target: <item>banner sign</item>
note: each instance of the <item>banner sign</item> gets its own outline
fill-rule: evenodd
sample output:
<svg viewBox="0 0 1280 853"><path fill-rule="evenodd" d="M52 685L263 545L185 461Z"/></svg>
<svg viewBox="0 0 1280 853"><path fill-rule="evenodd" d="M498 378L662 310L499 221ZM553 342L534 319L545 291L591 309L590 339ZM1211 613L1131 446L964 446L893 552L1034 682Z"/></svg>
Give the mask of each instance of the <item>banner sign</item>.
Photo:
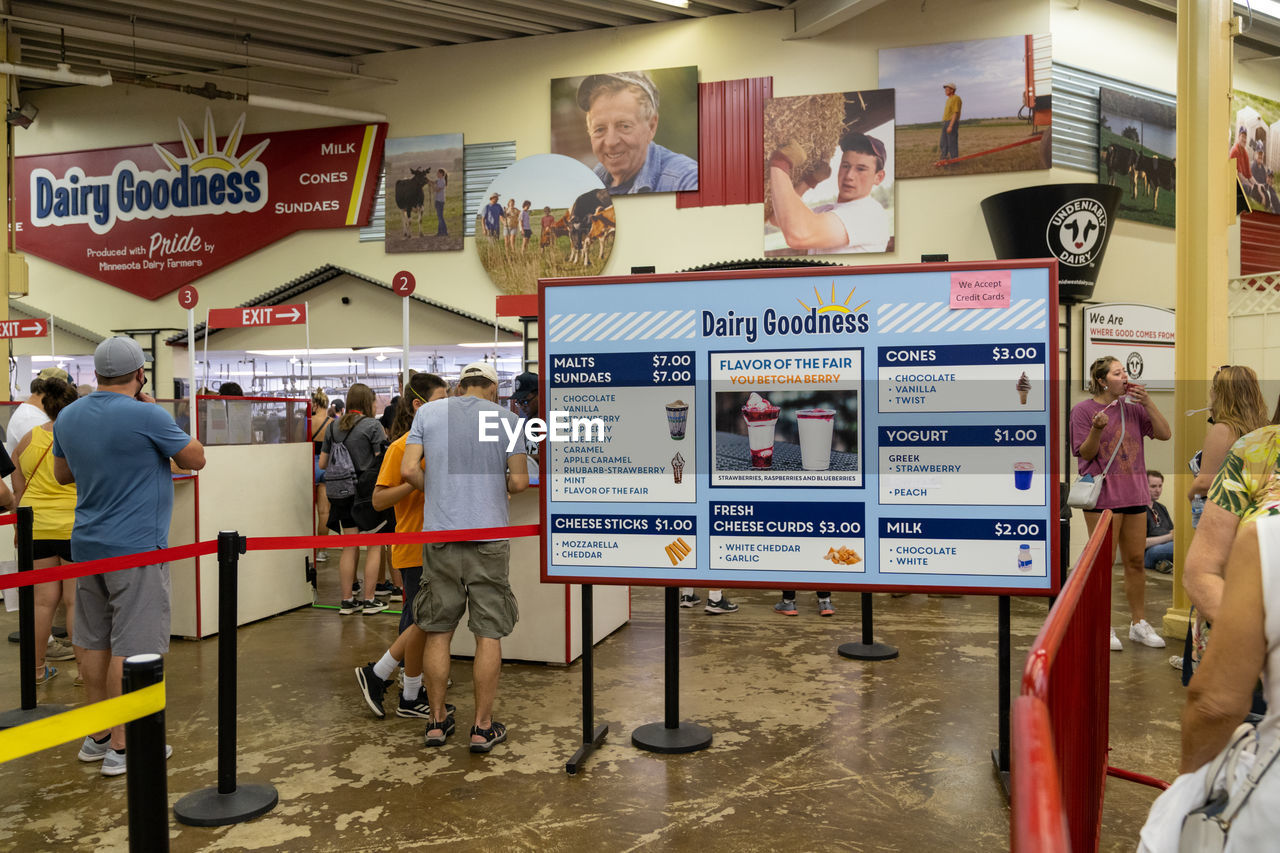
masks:
<svg viewBox="0 0 1280 853"><path fill-rule="evenodd" d="M31 338L48 336L48 321L44 319L32 319L18 320L0 321L0 339Z"/></svg>
<svg viewBox="0 0 1280 853"><path fill-rule="evenodd" d="M1058 583L1059 422L1057 396L1057 264L1043 260L697 274L541 281L540 299L546 445L543 449L543 581L554 582L874 590L940 590L996 594L1056 594Z"/></svg>
<svg viewBox="0 0 1280 853"><path fill-rule="evenodd" d="M304 324L307 320L306 305L301 304L221 309L209 309L208 328L223 328Z"/></svg>
<svg viewBox="0 0 1280 853"><path fill-rule="evenodd" d="M1173 310L1138 304L1101 304L1081 306L1084 320L1084 367L1083 388L1090 391L1088 368L1097 357L1113 356L1122 362L1131 381L1150 390L1173 391L1175 370L1175 314Z"/></svg>
<svg viewBox="0 0 1280 853"><path fill-rule="evenodd" d="M197 139L179 118L180 142L20 157L14 159L15 237L18 249L148 299L155 299L300 230L364 225L371 214L387 127L386 123L243 135L244 114L226 138L218 138L211 113L206 111L203 138Z"/></svg>

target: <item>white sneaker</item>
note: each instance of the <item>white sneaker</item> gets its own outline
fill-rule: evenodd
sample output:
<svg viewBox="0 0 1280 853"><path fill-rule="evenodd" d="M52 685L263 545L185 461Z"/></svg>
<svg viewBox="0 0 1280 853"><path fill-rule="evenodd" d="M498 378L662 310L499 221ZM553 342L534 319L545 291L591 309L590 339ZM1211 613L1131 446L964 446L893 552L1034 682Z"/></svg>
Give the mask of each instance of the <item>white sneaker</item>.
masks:
<svg viewBox="0 0 1280 853"><path fill-rule="evenodd" d="M1110 651L1122 651L1123 647L1113 627L1110 633Z"/></svg>
<svg viewBox="0 0 1280 853"><path fill-rule="evenodd" d="M1152 626L1144 619L1135 624L1131 624L1129 634L1130 639L1152 648L1165 648L1166 644L1163 638L1159 636Z"/></svg>

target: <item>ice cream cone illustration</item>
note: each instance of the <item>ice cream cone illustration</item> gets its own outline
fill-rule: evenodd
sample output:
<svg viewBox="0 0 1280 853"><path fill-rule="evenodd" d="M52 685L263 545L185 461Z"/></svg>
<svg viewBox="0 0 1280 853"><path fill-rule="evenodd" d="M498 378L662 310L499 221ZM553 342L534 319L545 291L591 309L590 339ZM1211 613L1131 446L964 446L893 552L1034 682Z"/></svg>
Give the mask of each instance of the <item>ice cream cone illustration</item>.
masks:
<svg viewBox="0 0 1280 853"><path fill-rule="evenodd" d="M1031 389L1031 383L1025 371L1024 370L1016 383L1016 388L1022 405L1026 405L1029 393Z"/></svg>
<svg viewBox="0 0 1280 853"><path fill-rule="evenodd" d="M685 465L685 460L678 451L671 461L674 483L678 484L682 483L682 479L683 469Z"/></svg>

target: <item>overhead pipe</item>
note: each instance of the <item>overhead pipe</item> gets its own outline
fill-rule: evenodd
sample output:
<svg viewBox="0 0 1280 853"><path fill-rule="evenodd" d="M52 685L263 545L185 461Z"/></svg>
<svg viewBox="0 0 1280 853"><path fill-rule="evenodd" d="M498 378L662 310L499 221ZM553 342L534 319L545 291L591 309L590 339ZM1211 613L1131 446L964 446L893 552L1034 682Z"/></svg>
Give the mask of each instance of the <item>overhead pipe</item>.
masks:
<svg viewBox="0 0 1280 853"><path fill-rule="evenodd" d="M55 82L103 87L111 86L114 82L109 71L99 74L88 74L71 71L70 64L60 61L55 69L36 67L4 62L0 62L0 74L9 75Z"/></svg>

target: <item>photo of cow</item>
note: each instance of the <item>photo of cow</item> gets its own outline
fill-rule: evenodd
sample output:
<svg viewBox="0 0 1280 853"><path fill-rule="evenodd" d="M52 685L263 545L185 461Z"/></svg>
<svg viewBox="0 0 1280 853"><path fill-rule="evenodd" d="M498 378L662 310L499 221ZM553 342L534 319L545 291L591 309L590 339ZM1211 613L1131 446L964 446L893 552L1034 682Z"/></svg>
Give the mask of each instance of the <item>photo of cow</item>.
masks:
<svg viewBox="0 0 1280 853"><path fill-rule="evenodd" d="M1176 107L1171 98L1159 100L1107 87L1101 87L1099 98L1098 181L1121 189L1120 202L1116 212L1117 217L1171 228L1175 226L1176 131Z"/></svg>
<svg viewBox="0 0 1280 853"><path fill-rule="evenodd" d="M476 217L475 244L482 264L502 294L536 293L538 278L593 275L602 273L614 246L616 215L612 198L592 169L572 158L551 153L521 158L497 176L490 185Z"/></svg>
<svg viewBox="0 0 1280 853"><path fill-rule="evenodd" d="M1238 179L1248 201L1251 210L1280 214L1280 188L1277 184L1275 174L1280 168L1280 102L1240 90L1232 90L1232 144L1230 155L1236 162Z"/></svg>
<svg viewBox="0 0 1280 853"><path fill-rule="evenodd" d="M465 179L463 133L387 139L384 147L385 215L385 253L397 253L441 251L460 251L463 247Z"/></svg>

